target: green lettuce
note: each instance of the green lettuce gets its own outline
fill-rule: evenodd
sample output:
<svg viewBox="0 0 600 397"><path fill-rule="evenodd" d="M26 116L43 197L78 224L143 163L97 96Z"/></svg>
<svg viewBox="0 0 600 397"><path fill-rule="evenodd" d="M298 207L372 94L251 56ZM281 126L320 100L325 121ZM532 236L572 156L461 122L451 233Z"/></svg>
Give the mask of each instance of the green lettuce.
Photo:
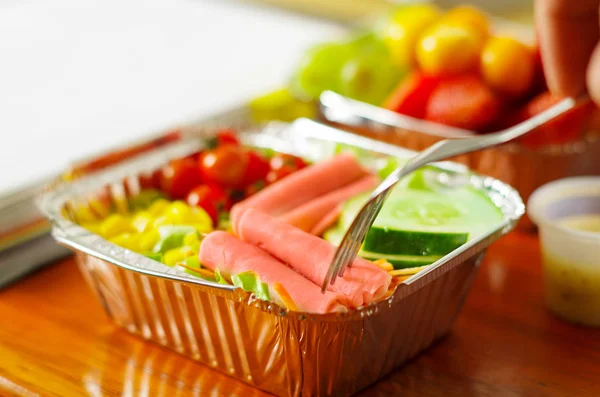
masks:
<svg viewBox="0 0 600 397"><path fill-rule="evenodd" d="M163 253L171 249L182 247L185 236L191 233L195 233L196 229L192 226L176 225L166 225L159 227L159 231L160 239L153 249L154 253Z"/></svg>
<svg viewBox="0 0 600 397"><path fill-rule="evenodd" d="M247 272L243 272L236 275L231 276L232 283L236 286L248 292L252 292L258 299L270 301L270 296L268 284L261 282L259 276L253 272L249 271Z"/></svg>

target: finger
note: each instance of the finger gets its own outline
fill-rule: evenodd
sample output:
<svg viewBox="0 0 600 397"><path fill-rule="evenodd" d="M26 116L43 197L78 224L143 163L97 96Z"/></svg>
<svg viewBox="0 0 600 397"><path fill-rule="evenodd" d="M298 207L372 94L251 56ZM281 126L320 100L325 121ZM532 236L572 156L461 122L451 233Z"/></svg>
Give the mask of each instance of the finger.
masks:
<svg viewBox="0 0 600 397"><path fill-rule="evenodd" d="M579 94L585 89L587 65L591 54L599 38L599 14L600 0L535 0L535 16L545 74L550 91L556 94L573 96Z"/></svg>
<svg viewBox="0 0 600 397"><path fill-rule="evenodd" d="M590 60L587 73L587 85L590 96L595 103L600 107L600 43L597 44L595 49Z"/></svg>

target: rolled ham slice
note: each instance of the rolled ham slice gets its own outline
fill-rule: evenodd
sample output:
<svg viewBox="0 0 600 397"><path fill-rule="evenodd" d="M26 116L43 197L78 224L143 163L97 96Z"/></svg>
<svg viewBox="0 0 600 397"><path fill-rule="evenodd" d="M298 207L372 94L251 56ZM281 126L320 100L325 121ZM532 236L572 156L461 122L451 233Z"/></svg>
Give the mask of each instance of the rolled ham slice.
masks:
<svg viewBox="0 0 600 397"><path fill-rule="evenodd" d="M342 294L328 291L323 295L319 287L264 251L257 247L241 240L230 234L222 231L214 231L204 238L201 245L199 255L200 262L205 266L213 270L217 269L232 275L244 272L251 271L257 274L261 280L271 286L277 283L282 284L300 311L315 313L326 313L344 311L348 310L343 304L348 301Z"/></svg>
<svg viewBox="0 0 600 397"><path fill-rule="evenodd" d="M374 175L367 175L357 181L312 200L284 214L280 219L302 230L315 235L319 235L336 221L339 216L341 204L350 198L358 194L369 190L377 186L379 179Z"/></svg>
<svg viewBox="0 0 600 397"><path fill-rule="evenodd" d="M312 200L349 184L369 174L352 154L344 153L333 158L316 164L295 172L235 205L231 211L231 219L235 230L238 219L238 213L246 208L253 208L276 217L284 214Z"/></svg>
<svg viewBox="0 0 600 397"><path fill-rule="evenodd" d="M328 242L316 236L312 235L277 218L253 209L247 209L239 213L237 232L241 239L262 249L283 262L319 286L321 286L335 252L335 247ZM362 258L357 258L351 267L345 270L343 277L337 278L334 284L329 286L328 290L338 292L346 296L353 307L359 307L377 300L387 293L391 282L390 274Z"/></svg>

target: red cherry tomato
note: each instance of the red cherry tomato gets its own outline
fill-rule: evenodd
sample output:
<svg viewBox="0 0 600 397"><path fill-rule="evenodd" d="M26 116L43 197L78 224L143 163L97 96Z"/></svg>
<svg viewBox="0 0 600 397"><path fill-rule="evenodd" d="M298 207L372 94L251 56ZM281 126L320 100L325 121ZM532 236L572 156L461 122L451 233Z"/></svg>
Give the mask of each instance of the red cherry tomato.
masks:
<svg viewBox="0 0 600 397"><path fill-rule="evenodd" d="M259 180L246 187L244 191L244 198L246 198L251 196L255 194L264 188L266 184L266 180Z"/></svg>
<svg viewBox="0 0 600 397"><path fill-rule="evenodd" d="M222 189L217 186L204 184L196 187L192 190L191 190L187 196L186 201L189 205L199 207L205 210L212 220L214 225L218 223L219 212L230 210L231 204L227 195Z"/></svg>
<svg viewBox="0 0 600 397"><path fill-rule="evenodd" d="M271 184L289 175L294 172L307 166L307 163L302 159L298 157L292 155L281 153L276 153L270 160L270 167L271 169L267 175L266 178L267 183Z"/></svg>
<svg viewBox="0 0 600 397"><path fill-rule="evenodd" d="M229 144L235 145L239 145L240 143L235 132L236 131L234 131L230 129L226 129L219 131L216 136L218 146Z"/></svg>
<svg viewBox="0 0 600 397"><path fill-rule="evenodd" d="M270 166L271 170L275 170L281 168L290 167L296 170L302 169L308 165L302 158L295 156L287 154L281 153L276 153L271 157L270 162Z"/></svg>
<svg viewBox="0 0 600 397"><path fill-rule="evenodd" d="M553 144L563 144L575 141L581 137L585 123L588 119L593 109L593 104L584 104L578 106L566 113L539 127L519 140L523 145L533 148ZM525 120L547 109L564 98L554 96L548 92L545 92L532 99L525 107L521 116L521 120Z"/></svg>
<svg viewBox="0 0 600 397"><path fill-rule="evenodd" d="M268 160L258 153L254 151L248 151L248 163L245 174L243 180L243 185L246 187L250 186L258 181L264 180L270 170L270 164Z"/></svg>
<svg viewBox="0 0 600 397"><path fill-rule="evenodd" d="M200 157L198 165L201 173L207 182L227 187L236 187L242 185L243 180L245 175L249 160L247 151L238 146L230 145L225 145L204 153Z"/></svg>
<svg viewBox="0 0 600 397"><path fill-rule="evenodd" d="M162 169L160 183L161 189L174 199L182 199L196 186L202 183L202 179L197 167L197 164L194 160L187 158L173 160Z"/></svg>

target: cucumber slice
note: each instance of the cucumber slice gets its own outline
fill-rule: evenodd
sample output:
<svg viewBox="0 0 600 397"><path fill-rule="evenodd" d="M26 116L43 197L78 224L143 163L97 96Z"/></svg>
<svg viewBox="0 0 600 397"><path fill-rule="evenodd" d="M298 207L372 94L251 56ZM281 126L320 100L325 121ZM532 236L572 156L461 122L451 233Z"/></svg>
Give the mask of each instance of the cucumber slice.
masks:
<svg viewBox="0 0 600 397"><path fill-rule="evenodd" d="M411 256L438 256L447 254L466 242L486 232L502 222L503 215L500 209L482 192L471 186L467 186L441 192L428 188L417 172L413 176L394 188L366 237L363 250L381 254ZM350 200L344 205L338 226L341 233L348 228L356 215L370 194L363 194Z"/></svg>
<svg viewBox="0 0 600 397"><path fill-rule="evenodd" d="M393 265L394 269L411 268L415 267L419 267L431 264L443 257L444 256L421 256L399 255L384 255L376 253L365 251L361 251L360 256L367 260L374 261L379 259L383 259Z"/></svg>
<svg viewBox="0 0 600 397"><path fill-rule="evenodd" d="M368 233L363 245L363 250L384 254L395 254L415 256L445 255L465 243L468 239L470 233L460 232L453 233L418 231L396 229L389 227L383 227L373 226Z"/></svg>

